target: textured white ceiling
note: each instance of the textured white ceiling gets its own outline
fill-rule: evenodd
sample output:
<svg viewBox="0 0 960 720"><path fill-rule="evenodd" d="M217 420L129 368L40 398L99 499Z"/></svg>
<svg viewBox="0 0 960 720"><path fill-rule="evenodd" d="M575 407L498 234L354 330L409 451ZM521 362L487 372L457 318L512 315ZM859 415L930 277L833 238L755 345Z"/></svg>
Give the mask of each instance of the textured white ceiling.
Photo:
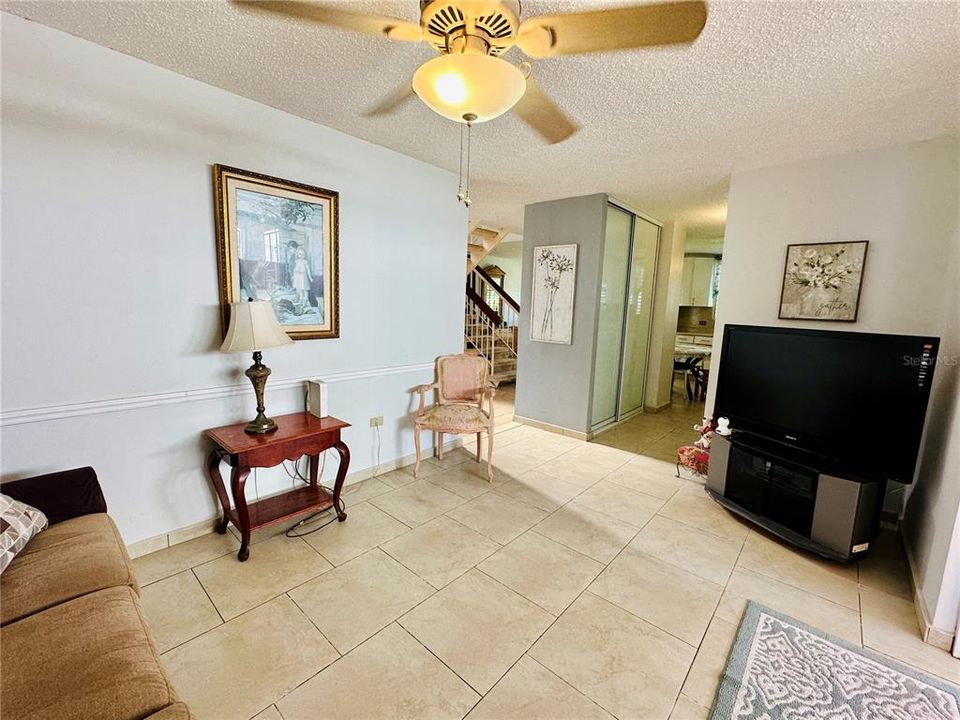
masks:
<svg viewBox="0 0 960 720"><path fill-rule="evenodd" d="M474 137L474 219L520 231L525 203L605 191L660 219L679 219L703 230L723 226L727 185L730 171L923 139L960 130L960 8L959 2L862 0L858 2L712 1L705 32L692 47L548 59L534 63L534 77L583 128L571 141L549 147L511 115L477 126ZM413 101L389 118L367 119L359 114L408 80L416 66L434 55L428 46L394 42L244 13L222 0L176 1L66 2L3 2L3 9L454 171L458 162L459 128ZM523 16L623 4L596 0L523 0ZM417 20L417 0L342 2L344 6ZM520 59L515 49L506 57Z"/></svg>

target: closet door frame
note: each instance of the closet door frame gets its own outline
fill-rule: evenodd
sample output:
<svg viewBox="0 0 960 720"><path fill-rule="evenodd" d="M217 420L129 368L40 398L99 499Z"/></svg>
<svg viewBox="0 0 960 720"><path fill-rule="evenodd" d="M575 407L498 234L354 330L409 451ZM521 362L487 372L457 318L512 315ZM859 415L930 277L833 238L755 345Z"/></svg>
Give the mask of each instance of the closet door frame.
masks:
<svg viewBox="0 0 960 720"><path fill-rule="evenodd" d="M646 396L651 343L655 308L653 306L656 295L657 283L657 275L660 259L659 254L662 237L662 224L636 211L630 211L633 216L631 227L631 239L626 291L628 300L633 279L634 255L636 248L636 235L638 219L653 225L656 229L656 243L653 251L652 276L650 298L651 308L646 330L644 366L640 404L638 407L626 412L622 412L624 370L624 365L627 351L629 306L625 306L620 358L620 369L618 379L617 409L616 422L620 422L643 412Z"/></svg>
<svg viewBox="0 0 960 720"><path fill-rule="evenodd" d="M607 240L606 236L611 209L625 215L628 222L626 237L624 279L621 288L623 303L619 320L619 336L617 352L615 356L616 378L613 389L613 402L612 415L598 422L594 422L593 405L596 401L598 362L600 326L596 326L593 351L592 396L590 423L590 432L594 434L617 423L619 417L623 356L625 323L633 245L633 235L635 227L635 212L630 209L611 201L608 197L606 207L606 214L604 224L604 248L601 254L600 285L602 289L603 277L606 267ZM599 314L600 310L600 295L597 299Z"/></svg>
<svg viewBox="0 0 960 720"><path fill-rule="evenodd" d="M628 313L629 303L625 302L622 320L617 382L616 408L614 418L602 426L594 428L594 432L626 420L643 412L647 387L647 371L649 364L650 341L652 337L653 315L655 308L651 308L651 319L646 330L647 336L642 395L640 407L626 413L621 413L625 353L626 348ZM659 254L662 238L662 224L653 218L608 198L608 205L625 212L631 216L628 260L624 291L625 298L629 299L629 293L633 272L633 258L635 247L636 222L639 218L657 227L657 240L652 271L653 279L651 298L656 297Z"/></svg>

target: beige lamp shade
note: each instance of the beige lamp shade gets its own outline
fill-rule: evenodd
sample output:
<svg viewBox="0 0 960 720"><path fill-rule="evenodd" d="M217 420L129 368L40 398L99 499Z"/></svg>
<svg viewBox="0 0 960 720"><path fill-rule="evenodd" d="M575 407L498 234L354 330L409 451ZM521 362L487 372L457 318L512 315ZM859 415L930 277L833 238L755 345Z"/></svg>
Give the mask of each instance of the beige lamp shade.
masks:
<svg viewBox="0 0 960 720"><path fill-rule="evenodd" d="M495 118L511 109L522 97L526 89L526 80L522 72L509 62L493 56L474 54L449 54L440 56L421 65L414 74L412 81L413 90L426 105L442 116L458 122L465 122L465 116L476 116L471 122L482 122Z"/></svg>
<svg viewBox="0 0 960 720"><path fill-rule="evenodd" d="M225 353L254 351L287 345L293 342L284 331L277 320L271 303L266 300L232 303L228 330L220 351Z"/></svg>

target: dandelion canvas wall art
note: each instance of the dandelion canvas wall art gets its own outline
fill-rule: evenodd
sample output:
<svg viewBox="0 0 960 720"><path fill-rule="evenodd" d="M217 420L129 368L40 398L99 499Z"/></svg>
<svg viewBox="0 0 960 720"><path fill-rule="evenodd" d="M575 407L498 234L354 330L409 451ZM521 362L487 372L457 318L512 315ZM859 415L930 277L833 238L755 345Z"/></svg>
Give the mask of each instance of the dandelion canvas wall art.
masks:
<svg viewBox="0 0 960 720"><path fill-rule="evenodd" d="M868 241L788 245L782 289L779 318L854 322L857 318Z"/></svg>
<svg viewBox="0 0 960 720"><path fill-rule="evenodd" d="M533 248L533 278L530 337L532 341L571 345L578 245L574 244L567 245L541 246Z"/></svg>
<svg viewBox="0 0 960 720"><path fill-rule="evenodd" d="M228 323L230 303L249 298L271 302L278 321L293 339L338 338L338 194L332 191L216 164L214 168L216 222L220 283L220 297L225 329Z"/></svg>

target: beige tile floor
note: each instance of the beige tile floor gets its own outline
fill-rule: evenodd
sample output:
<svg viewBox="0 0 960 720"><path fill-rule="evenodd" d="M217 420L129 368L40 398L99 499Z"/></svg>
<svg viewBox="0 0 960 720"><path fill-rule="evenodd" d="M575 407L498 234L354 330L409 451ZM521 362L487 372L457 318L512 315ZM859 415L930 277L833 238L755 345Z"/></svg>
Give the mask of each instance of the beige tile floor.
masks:
<svg viewBox="0 0 960 720"><path fill-rule="evenodd" d="M497 391L494 397L494 420L496 425L502 425L511 423L513 421L515 396L515 383L511 382L503 382L498 386Z"/></svg>
<svg viewBox="0 0 960 720"><path fill-rule="evenodd" d="M944 678L960 682L960 661L920 641L902 553L895 534L884 534L875 555L846 567L792 549L739 521L709 499L699 484L674 478L671 463L598 443L582 443L527 427L507 425L497 433L495 457L498 470L492 485L464 450L445 454L444 462L428 461L424 478L415 481L408 467L347 488L347 518L304 538L284 538L281 529L258 534L248 563L238 563L234 535L209 535L136 559L146 613L175 686L203 720L415 719L641 720L705 718L746 600L752 598L827 631Z"/></svg>
<svg viewBox="0 0 960 720"><path fill-rule="evenodd" d="M700 401L688 402L678 385L675 391L672 404L659 413L642 413L627 420L600 434L594 441L638 454L676 463L676 451L678 447L691 444L699 435L692 427L701 421L704 413L704 403Z"/></svg>

